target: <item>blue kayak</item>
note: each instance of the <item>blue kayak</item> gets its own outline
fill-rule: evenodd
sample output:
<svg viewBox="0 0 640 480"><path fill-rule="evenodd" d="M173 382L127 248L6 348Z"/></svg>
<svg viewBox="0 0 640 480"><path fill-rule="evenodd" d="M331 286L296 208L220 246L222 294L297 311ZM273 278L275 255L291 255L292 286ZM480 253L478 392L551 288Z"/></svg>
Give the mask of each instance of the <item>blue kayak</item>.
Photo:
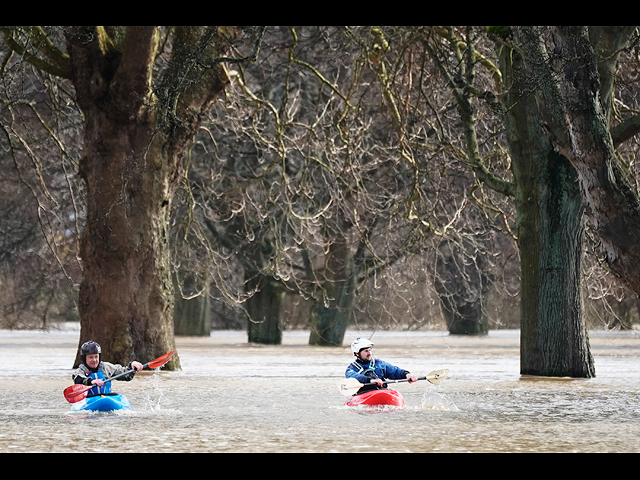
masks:
<svg viewBox="0 0 640 480"><path fill-rule="evenodd" d="M100 412L111 412L125 410L130 410L131 406L127 398L122 395L116 394L109 395L102 395L89 397L77 403L72 405L71 410L73 412L87 411Z"/></svg>

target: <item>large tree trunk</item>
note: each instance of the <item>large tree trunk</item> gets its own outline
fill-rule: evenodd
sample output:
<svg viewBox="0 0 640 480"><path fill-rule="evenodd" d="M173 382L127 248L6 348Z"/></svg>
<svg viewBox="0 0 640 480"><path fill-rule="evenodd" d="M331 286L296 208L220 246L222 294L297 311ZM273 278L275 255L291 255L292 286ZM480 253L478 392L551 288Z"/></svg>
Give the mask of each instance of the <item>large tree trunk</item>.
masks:
<svg viewBox="0 0 640 480"><path fill-rule="evenodd" d="M538 95L544 131L556 150L570 161L578 173L579 184L587 206L587 211L601 240L604 256L612 272L636 293L640 295L640 242L640 199L630 184L615 152L615 145L610 130L611 95L620 52L637 27L531 27L513 27L514 38L524 55L532 84Z"/></svg>
<svg viewBox="0 0 640 480"><path fill-rule="evenodd" d="M84 272L79 305L82 322L81 340L93 339L101 343L108 359L121 362L136 359L145 362L157 357L159 352L174 350L173 329L174 296L170 272L168 235L169 211L173 190L169 183L170 172L167 159L147 149L154 126L138 118L132 123L116 119L112 120L98 110L85 111L86 125L85 150L81 163L81 174L87 185L87 223L82 235L81 250ZM153 163L155 172L149 174L146 167Z"/></svg>
<svg viewBox="0 0 640 480"><path fill-rule="evenodd" d="M521 60L518 54L505 47L501 53L501 66L504 77L505 93L503 99L507 112L505 119L516 189L516 206L518 214L518 238L521 260L522 292L521 343L521 374L530 375L588 378L595 376L594 364L584 323L581 280L584 231L584 206L576 181L578 176L567 159L555 153L550 143L543 134L538 121L539 115L535 99L527 88Z"/></svg>
<svg viewBox="0 0 640 480"><path fill-rule="evenodd" d="M80 174L86 183L88 201L86 226L82 235L81 254L84 271L79 304L81 319L80 343L92 339L102 344L106 360L124 364L135 359L145 363L175 348L173 319L174 296L169 259L169 214L175 189L182 172L182 158L186 147L193 138L204 111L224 87L226 77L219 67L196 72L193 52L206 44L203 39L208 27L177 27L171 60L159 92L166 92L159 109L150 86L157 45L157 27L66 27L68 46L77 98L85 117L85 143L80 165ZM179 359L175 355L166 368L179 369Z"/></svg>

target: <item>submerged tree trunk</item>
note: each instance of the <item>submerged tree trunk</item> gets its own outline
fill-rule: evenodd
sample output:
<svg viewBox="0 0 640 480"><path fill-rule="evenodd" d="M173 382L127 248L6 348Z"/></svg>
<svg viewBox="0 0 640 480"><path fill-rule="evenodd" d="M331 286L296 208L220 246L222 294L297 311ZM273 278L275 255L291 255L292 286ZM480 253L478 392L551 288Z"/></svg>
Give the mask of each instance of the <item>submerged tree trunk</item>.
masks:
<svg viewBox="0 0 640 480"><path fill-rule="evenodd" d="M542 171L528 173L538 174L537 183L518 189L518 202L526 203L530 199L536 199L533 205L519 207L519 226L518 231L522 271L521 363L521 374L528 375L585 378L595 377L595 370L584 320L581 277L585 225L582 199L575 183L576 174L569 162L564 158L550 151L545 165L543 156L536 159Z"/></svg>
<svg viewBox="0 0 640 480"><path fill-rule="evenodd" d="M437 251L438 259L434 284L441 303L441 307L450 335L487 335L489 328L489 321L484 309L489 290L489 279L486 272L486 263L482 257L472 258L465 253L463 245L458 245L452 240L445 239L440 244Z"/></svg>
<svg viewBox="0 0 640 480"><path fill-rule="evenodd" d="M282 319L284 312L284 305L285 291L282 285L274 280L261 276L246 280L246 284L248 288L255 291L246 302L246 311L248 318L248 342L253 343L269 345L281 345L283 336L283 324Z"/></svg>
<svg viewBox="0 0 640 480"><path fill-rule="evenodd" d="M176 274L173 274L175 294L174 325L174 333L178 336L210 336L212 323L211 314L211 303L208 285L204 287L198 284L195 274L187 273L182 281L182 286L179 285L180 279ZM189 297L193 295L198 295L193 298ZM184 298L183 294L188 297Z"/></svg>
<svg viewBox="0 0 640 480"><path fill-rule="evenodd" d="M85 138L79 173L86 183L88 204L86 225L82 235L80 251L84 272L79 301L81 320L81 343L90 339L102 344L105 359L124 364L135 359L146 362L175 349L173 334L173 291L169 265L168 225L173 189L171 178L174 158L160 148L160 138L152 136L156 126L156 117L148 107L150 100L149 80L151 74L155 35L154 28L131 31L129 49L121 53L102 44L107 38L106 33L78 28L75 35L68 37L78 101L85 115ZM172 366L179 365L177 358Z"/></svg>
<svg viewBox="0 0 640 480"><path fill-rule="evenodd" d="M172 58L161 82L156 88L161 104L157 104L152 87L152 75L158 39L157 26L131 27L66 27L68 49L77 99L85 118L85 143L80 165L80 174L86 183L88 204L86 226L82 235L81 254L84 271L79 303L81 322L80 343L92 339L102 344L105 360L123 364L135 359L144 363L175 349L173 317L174 297L169 254L169 216L175 189L182 172L182 160L185 149L195 134L204 112L225 86L227 78L222 67L204 68L204 55L215 55L215 27L177 27L173 42ZM166 367L172 370L180 367L177 354Z"/></svg>
<svg viewBox="0 0 640 480"><path fill-rule="evenodd" d="M354 270L354 262L350 255L348 245L345 239L335 241L329 248L325 269L325 280L318 296L315 300L315 306L312 317L309 344L313 346L325 346L338 347L342 346L346 332L353 319L354 311L357 280Z"/></svg>
<svg viewBox="0 0 640 480"><path fill-rule="evenodd" d="M514 52L503 46L501 54L501 66L505 81L506 128L516 187L516 206L518 214L518 241L521 259L522 294L521 343L521 374L530 375L589 378L596 375L584 321L581 282L581 272L585 226L583 201L577 183L577 174L566 158L556 154L540 128L538 111L535 100L523 82L522 59Z"/></svg>
<svg viewBox="0 0 640 480"><path fill-rule="evenodd" d="M160 352L174 350L173 329L174 294L170 272L168 232L169 212L173 191L170 181L169 159L149 149L153 125L138 117L134 122L125 122L120 118L112 119L98 110L85 109L86 126L85 149L81 163L80 172L87 185L87 223L82 235L81 247L84 275L80 290L81 340L93 339L102 344L105 357L121 363L135 359L148 361L158 357ZM150 175L146 170L151 164L154 171Z"/></svg>

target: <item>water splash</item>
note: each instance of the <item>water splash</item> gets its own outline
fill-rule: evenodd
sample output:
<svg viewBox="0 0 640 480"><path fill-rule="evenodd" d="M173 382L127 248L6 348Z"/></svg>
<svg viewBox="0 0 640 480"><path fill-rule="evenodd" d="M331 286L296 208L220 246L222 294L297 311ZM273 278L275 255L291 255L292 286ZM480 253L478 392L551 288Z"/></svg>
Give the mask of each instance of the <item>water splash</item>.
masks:
<svg viewBox="0 0 640 480"><path fill-rule="evenodd" d="M436 392L432 388L428 388L425 392L422 401L421 405L422 409L429 410L451 411L455 412L459 411L459 409L452 400L447 397L446 396Z"/></svg>
<svg viewBox="0 0 640 480"><path fill-rule="evenodd" d="M147 391L145 411L146 410L153 412L159 412L163 410L162 401L164 398L164 392L161 386L161 377L160 373L161 367L154 370L149 382L150 384Z"/></svg>

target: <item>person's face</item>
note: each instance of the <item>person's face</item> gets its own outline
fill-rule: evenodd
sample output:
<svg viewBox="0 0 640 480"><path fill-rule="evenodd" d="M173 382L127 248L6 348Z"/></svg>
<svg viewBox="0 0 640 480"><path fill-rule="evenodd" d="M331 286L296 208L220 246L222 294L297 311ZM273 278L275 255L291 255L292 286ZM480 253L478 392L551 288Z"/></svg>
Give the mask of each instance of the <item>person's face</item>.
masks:
<svg viewBox="0 0 640 480"><path fill-rule="evenodd" d="M86 356L86 363L89 368L94 369L98 367L99 363L99 359L100 355L98 354L90 354Z"/></svg>
<svg viewBox="0 0 640 480"><path fill-rule="evenodd" d="M372 358L372 349L370 348L366 348L368 349L364 349L359 352L358 356L362 361L366 362L370 362Z"/></svg>

